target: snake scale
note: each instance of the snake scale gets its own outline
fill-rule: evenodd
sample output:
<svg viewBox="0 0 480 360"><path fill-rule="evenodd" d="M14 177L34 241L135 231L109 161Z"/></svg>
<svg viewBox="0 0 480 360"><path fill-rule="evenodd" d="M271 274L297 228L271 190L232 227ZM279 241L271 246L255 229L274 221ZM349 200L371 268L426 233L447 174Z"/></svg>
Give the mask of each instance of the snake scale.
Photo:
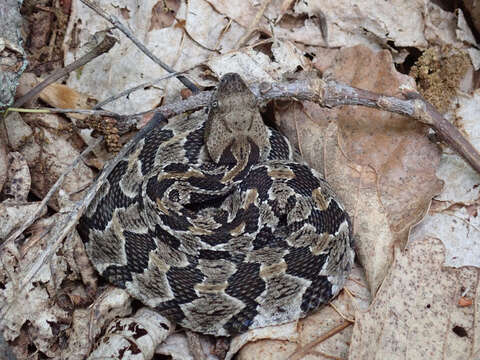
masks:
<svg viewBox="0 0 480 360"><path fill-rule="evenodd" d="M91 262L101 275L114 285L124 288L135 298L164 314L182 326L201 333L219 336L227 336L254 328L283 323L303 317L327 302L340 291L351 268L354 258L352 228L348 214L327 182L314 170L298 159L288 140L277 131L264 125L254 95L238 74L230 73L222 77L207 109L154 129L141 138L112 171L81 218L78 228Z"/></svg>

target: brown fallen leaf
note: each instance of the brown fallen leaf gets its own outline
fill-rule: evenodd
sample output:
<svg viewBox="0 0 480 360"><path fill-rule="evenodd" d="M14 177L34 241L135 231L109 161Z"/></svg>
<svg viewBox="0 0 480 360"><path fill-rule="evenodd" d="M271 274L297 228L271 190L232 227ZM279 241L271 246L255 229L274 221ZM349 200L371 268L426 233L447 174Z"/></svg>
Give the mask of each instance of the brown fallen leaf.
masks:
<svg viewBox="0 0 480 360"><path fill-rule="evenodd" d="M426 138L427 129L411 119L394 114L367 108L347 106L330 110L308 102L308 104L283 107L276 112L276 117L283 132L297 143L302 154L309 164L321 171L344 201L353 221L358 257L365 269L370 289L373 295L384 278L393 259L393 245L397 242L405 244L411 226L419 222L427 211L432 197L441 191L442 183L435 175L440 156L439 149ZM326 74L353 86L389 95L399 95L401 86L413 87L412 79L395 71L390 53L386 51L374 52L363 45L339 50L335 61Z"/></svg>
<svg viewBox="0 0 480 360"><path fill-rule="evenodd" d="M457 269L443 267L445 251L442 242L433 238L426 238L410 243L404 252L396 246L393 266L368 311L358 313L353 333L349 356L350 359L457 359L478 359L480 355L480 335L479 306L459 307L456 299L465 289L469 289L477 298L479 290L479 269L472 267Z"/></svg>
<svg viewBox="0 0 480 360"><path fill-rule="evenodd" d="M463 307L467 307L472 305L473 303L473 299L462 296L462 297L459 298L458 302L458 306Z"/></svg>
<svg viewBox="0 0 480 360"><path fill-rule="evenodd" d="M92 97L88 95L75 90L65 85L57 83L51 84L40 92L39 97L42 100L53 107L57 108L78 109L91 109L96 104L96 100ZM85 119L88 115L71 113L69 116L77 119Z"/></svg>

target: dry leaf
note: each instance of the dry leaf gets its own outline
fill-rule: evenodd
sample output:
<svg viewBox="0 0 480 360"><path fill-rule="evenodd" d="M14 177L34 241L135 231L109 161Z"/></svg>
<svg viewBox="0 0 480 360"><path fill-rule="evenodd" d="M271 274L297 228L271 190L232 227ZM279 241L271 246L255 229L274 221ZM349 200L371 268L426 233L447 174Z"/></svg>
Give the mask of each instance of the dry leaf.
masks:
<svg viewBox="0 0 480 360"><path fill-rule="evenodd" d="M86 94L81 93L63 84L53 83L40 92L39 98L53 107L71 109L90 109L96 104L96 100ZM68 115L77 119L85 119L88 115L80 114L75 114L73 113Z"/></svg>
<svg viewBox="0 0 480 360"><path fill-rule="evenodd" d="M469 296L478 296L480 270L473 268L452 269L443 267L444 257L443 244L437 240L429 237L409 243L404 253L397 247L395 251L395 261L389 274L368 311L364 313L358 313L353 333L349 357L351 359L451 359L478 359L480 355L479 340L480 321L479 306L461 307L457 305L459 299L466 290Z"/></svg>
<svg viewBox="0 0 480 360"><path fill-rule="evenodd" d="M95 339L99 336L103 328L116 318L128 316L131 312L131 297L122 289L110 287L104 291L88 309L76 309L72 315L72 324L66 348L61 350L61 359L78 360L83 360L89 355L95 343Z"/></svg>
<svg viewBox="0 0 480 360"><path fill-rule="evenodd" d="M33 213L37 211L38 206L40 206L40 202L23 203L19 203L11 200L6 200L0 203L0 240L5 240L15 230L22 225L24 220ZM43 215L47 212L45 208L41 215Z"/></svg>
<svg viewBox="0 0 480 360"><path fill-rule="evenodd" d="M100 358L131 359L149 359L153 357L156 346L162 342L175 328L174 324L154 310L144 307L137 311L135 315L129 318L115 319L108 327L105 334L97 343L97 345L88 358L92 360Z"/></svg>

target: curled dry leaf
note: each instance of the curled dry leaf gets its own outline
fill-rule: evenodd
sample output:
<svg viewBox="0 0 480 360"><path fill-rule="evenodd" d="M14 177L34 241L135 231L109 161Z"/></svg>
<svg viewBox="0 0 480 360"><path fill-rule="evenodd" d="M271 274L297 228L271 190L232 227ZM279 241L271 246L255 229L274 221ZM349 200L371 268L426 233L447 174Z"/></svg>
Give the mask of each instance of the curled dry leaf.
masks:
<svg viewBox="0 0 480 360"><path fill-rule="evenodd" d="M283 106L276 115L283 129L291 138L295 139L302 154L309 164L321 171L344 201L353 221L358 257L365 269L370 289L373 295L384 278L392 261L394 242L406 243L410 227L421 220L428 208L432 197L440 191L442 183L434 174L440 158L439 150L426 137L427 129L413 120L405 117L372 109L355 107L345 107L328 110L313 104L305 104L303 108L296 106ZM394 69L391 56L387 51L374 52L363 46L340 50L334 63L327 73L353 86L389 95L399 95L401 85L412 87L411 79L399 73Z"/></svg>
<svg viewBox="0 0 480 360"><path fill-rule="evenodd" d="M477 359L480 355L480 339L479 306L460 307L458 302L463 293L467 292L466 296L479 297L479 278L478 269L472 268L453 269L444 267L444 246L439 240L427 237L410 243L404 252L396 246L393 266L367 313L358 313L354 328L349 356L350 359L453 359Z"/></svg>
<svg viewBox="0 0 480 360"><path fill-rule="evenodd" d="M108 327L105 334L97 343L97 345L88 358L92 360L100 358L112 358L125 360L144 359L151 359L154 355L156 346L162 342L175 328L174 324L154 310L144 307L137 311L135 315L129 318L117 319L112 322Z"/></svg>
<svg viewBox="0 0 480 360"><path fill-rule="evenodd" d="M62 350L62 359L81 360L85 359L90 353L95 343L95 339L99 336L103 328L118 317L128 316L131 312L131 299L128 294L123 290L118 288L108 287L96 300L88 309L77 309L73 312L72 323L70 334L66 348Z"/></svg>

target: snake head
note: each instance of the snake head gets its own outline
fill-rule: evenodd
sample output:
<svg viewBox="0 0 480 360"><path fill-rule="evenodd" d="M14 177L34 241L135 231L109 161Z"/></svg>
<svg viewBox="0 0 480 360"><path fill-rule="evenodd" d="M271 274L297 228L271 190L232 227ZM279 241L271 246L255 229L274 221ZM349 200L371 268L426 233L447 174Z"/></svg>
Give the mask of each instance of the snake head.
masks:
<svg viewBox="0 0 480 360"><path fill-rule="evenodd" d="M251 152L247 149L256 148L260 160L265 159L270 147L267 130L259 113L256 97L237 73L229 73L224 75L211 99L205 133L205 143L212 160L219 164L225 162L238 164L247 162L247 158ZM230 156L225 156L228 152Z"/></svg>

